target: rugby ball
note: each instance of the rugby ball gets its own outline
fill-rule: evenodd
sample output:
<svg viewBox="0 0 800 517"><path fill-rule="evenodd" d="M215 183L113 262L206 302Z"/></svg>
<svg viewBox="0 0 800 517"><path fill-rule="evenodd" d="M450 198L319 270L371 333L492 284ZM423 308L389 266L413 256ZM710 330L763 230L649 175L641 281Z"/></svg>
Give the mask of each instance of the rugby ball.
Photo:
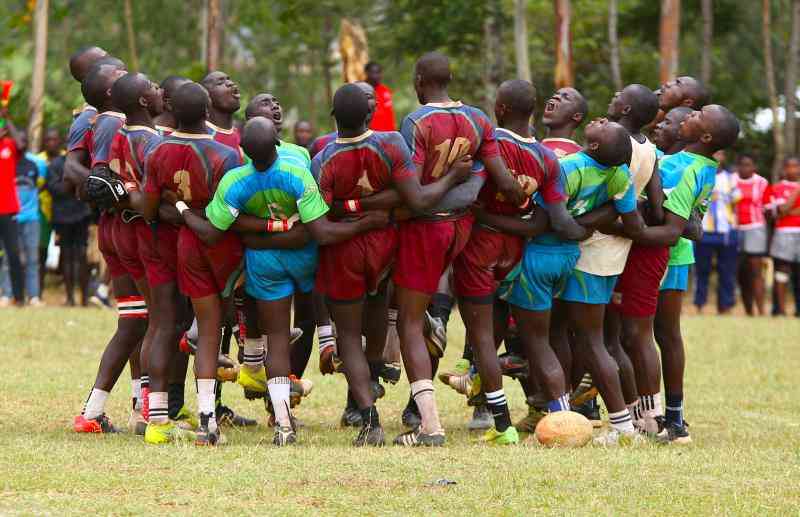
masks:
<svg viewBox="0 0 800 517"><path fill-rule="evenodd" d="M561 411L550 413L540 420L535 430L535 436L538 442L547 447L581 447L585 445L591 440L593 428L591 422L581 414L570 411Z"/></svg>

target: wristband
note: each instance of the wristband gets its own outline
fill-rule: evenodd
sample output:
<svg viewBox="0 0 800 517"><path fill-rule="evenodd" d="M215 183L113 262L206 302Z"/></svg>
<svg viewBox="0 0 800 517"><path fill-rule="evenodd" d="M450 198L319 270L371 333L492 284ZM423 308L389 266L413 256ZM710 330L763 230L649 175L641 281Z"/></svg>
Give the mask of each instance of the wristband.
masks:
<svg viewBox="0 0 800 517"><path fill-rule="evenodd" d="M189 208L187 204L183 201L178 201L175 205L175 206L178 211L181 216L183 212Z"/></svg>
<svg viewBox="0 0 800 517"><path fill-rule="evenodd" d="M284 220L275 221L271 219L269 219L266 226L267 232L284 232L289 230L288 221Z"/></svg>
<svg viewBox="0 0 800 517"><path fill-rule="evenodd" d="M360 200L356 199L351 199L344 202L344 208L345 212L352 213L356 213L361 212L361 205Z"/></svg>

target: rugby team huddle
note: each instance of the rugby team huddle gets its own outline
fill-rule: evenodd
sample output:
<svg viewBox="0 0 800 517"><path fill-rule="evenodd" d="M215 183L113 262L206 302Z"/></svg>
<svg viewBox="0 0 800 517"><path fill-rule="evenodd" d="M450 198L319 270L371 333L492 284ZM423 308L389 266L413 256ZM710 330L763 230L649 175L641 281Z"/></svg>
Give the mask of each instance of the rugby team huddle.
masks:
<svg viewBox="0 0 800 517"><path fill-rule="evenodd" d="M155 445L188 438L201 446L222 444L221 425L256 425L222 404L222 380L237 381L249 399L264 398L277 446L297 443L299 423L291 411L313 387L304 376L316 330L322 373L343 372L349 388L342 424L359 427L354 446L380 446L386 442L376 402L386 392L380 381L396 383L401 373L397 342L411 392L401 420L410 429L392 440L398 446L441 446L446 442L434 395L434 379L447 342L447 323L456 300L466 331L464 354L454 369L437 376L477 408L471 427L486 427L483 442L514 445L548 413L576 410L598 421L597 393L608 411L609 429L594 440L604 446L652 440L685 444L691 440L683 416L684 353L680 330L681 302L702 217L716 176L715 151L733 146L740 130L736 117L723 106L710 104L707 89L693 77L679 77L654 90L634 83L613 95L606 117L587 121L588 104L576 88L560 88L548 99L541 119L548 137L540 141L531 135L537 92L527 80L507 80L496 89L496 128L484 111L449 98L450 66L446 56L432 51L416 61L413 83L421 107L403 119L400 132L368 130L375 107L374 89L367 83L344 84L332 98L337 131L317 138L309 150L281 139L283 113L275 95L259 92L247 105L241 130L233 119L241 104L237 84L222 71L211 72L199 83L171 75L159 85L95 46L74 53L69 65L86 101L70 129L66 176L76 196L99 209L98 240L111 275L119 313L117 327L101 358L97 379L73 429L78 432L116 432L103 408L126 363L131 364L133 405L129 427ZM527 397L528 414L513 426L503 388L503 374L519 380ZM194 355L198 416L184 405L188 351ZM239 345L238 364L228 357L232 336ZM584 146L572 139L582 125ZM666 405L661 403L662 365Z"/></svg>

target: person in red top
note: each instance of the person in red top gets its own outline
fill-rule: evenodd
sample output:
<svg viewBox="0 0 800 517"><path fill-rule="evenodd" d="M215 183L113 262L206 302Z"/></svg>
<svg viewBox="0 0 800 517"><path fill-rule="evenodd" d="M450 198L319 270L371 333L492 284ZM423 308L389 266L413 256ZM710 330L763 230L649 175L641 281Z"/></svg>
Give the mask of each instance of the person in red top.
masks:
<svg viewBox="0 0 800 517"><path fill-rule="evenodd" d="M748 315L753 315L755 309L758 315L764 315L764 280L762 274L763 257L767 252L767 231L764 210L764 194L769 186L768 180L757 174L753 157L742 152L737 158L737 176L733 196L738 226L739 249L743 256L740 261L738 275L744 306Z"/></svg>
<svg viewBox="0 0 800 517"><path fill-rule="evenodd" d="M392 92L386 85L382 83L382 66L376 62L370 62L365 65L366 82L370 84L375 90L376 108L372 119L369 125L370 129L377 131L396 131L397 129L395 116L392 103Z"/></svg>
<svg viewBox="0 0 800 517"><path fill-rule="evenodd" d="M542 117L542 123L547 129L547 137L541 141L543 145L554 152L559 159L570 154L576 153L582 149L580 145L572 139L575 131L583 122L588 113L588 104L582 94L576 89L569 87L558 89L547 101Z"/></svg>
<svg viewBox="0 0 800 517"><path fill-rule="evenodd" d="M235 127L233 117L240 108L240 95L238 86L225 72L215 71L208 74L200 83L207 91L211 101L208 118L206 125L215 140L228 146L237 151L241 158L239 130Z"/></svg>
<svg viewBox="0 0 800 517"><path fill-rule="evenodd" d="M796 157L789 157L784 160L783 169L784 179L768 188L764 194L765 204L776 219L775 230L770 249L770 254L775 261L775 290L777 306L775 314L780 315L785 315L787 285L790 279L792 267L800 262L800 191L800 182L800 159Z"/></svg>
<svg viewBox="0 0 800 517"><path fill-rule="evenodd" d="M19 233L15 216L21 210L16 187L16 172L21 138L13 124L7 117L7 109L3 108L0 112L0 248L5 249L5 256L8 261L13 294L15 301L18 305L24 304L24 291L23 268L20 257L19 240ZM4 299L4 303L9 300Z"/></svg>

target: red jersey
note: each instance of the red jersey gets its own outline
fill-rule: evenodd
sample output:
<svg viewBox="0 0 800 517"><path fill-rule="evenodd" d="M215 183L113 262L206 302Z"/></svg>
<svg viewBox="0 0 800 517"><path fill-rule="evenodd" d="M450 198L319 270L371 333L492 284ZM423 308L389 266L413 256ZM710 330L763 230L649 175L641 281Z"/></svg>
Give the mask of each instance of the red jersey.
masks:
<svg viewBox="0 0 800 517"><path fill-rule="evenodd" d="M392 92L385 84L378 84L374 89L376 104L376 108L370 123L370 129L377 131L396 131L396 124L392 101Z"/></svg>
<svg viewBox="0 0 800 517"><path fill-rule="evenodd" d="M410 154L400 133L396 132L374 132L370 130L357 137L351 138L337 138L313 159L312 166L312 174L319 179L320 189L326 203L330 204L335 200L359 199L387 189L393 184L414 177L415 171Z"/></svg>
<svg viewBox="0 0 800 517"><path fill-rule="evenodd" d="M800 187L800 183L784 180L779 182L768 187L764 195L765 204L770 208L774 208L786 202L792 193ZM787 215L778 219L775 225L775 232L800 232L800 215ZM800 208L800 195L794 204L792 208Z"/></svg>
<svg viewBox="0 0 800 517"><path fill-rule="evenodd" d="M335 131L318 137L313 141L310 147L309 152L311 158L313 158L322 151L325 147L336 139L339 134Z"/></svg>
<svg viewBox="0 0 800 517"><path fill-rule="evenodd" d="M544 202L550 204L566 201L567 197L561 175L561 169L555 154L533 138L525 138L509 130L498 128L495 133L501 154L509 171L515 176L529 198L537 191ZM517 215L530 211L530 206L520 208L505 201L490 178L482 188L478 197L487 212L503 215Z"/></svg>
<svg viewBox="0 0 800 517"><path fill-rule="evenodd" d="M229 170L241 165L239 154L229 147L214 140L210 134L190 134L176 131L162 141L147 157L145 168L145 193L159 195L164 190L179 192L186 203L192 208L203 209L212 197L221 178Z"/></svg>
<svg viewBox="0 0 800 517"><path fill-rule="evenodd" d="M758 174L754 174L751 178L745 179L737 177L735 185L736 192L734 198L736 202L735 206L738 228L744 230L765 226L764 205L765 200L764 196L769 185L767 180Z"/></svg>
<svg viewBox="0 0 800 517"><path fill-rule="evenodd" d="M445 103L429 103L407 116L402 123L401 133L411 151L413 161L420 171L420 180L423 185L431 183L448 172L450 166L458 159L469 154L478 162L501 154L495 136L495 132L490 120L481 110L456 101ZM478 173L485 174L481 166Z"/></svg>
<svg viewBox="0 0 800 517"><path fill-rule="evenodd" d="M124 125L113 138L109 155L109 166L122 180L128 192L137 191L142 191L145 183L145 165L147 157L162 140L157 131L151 127L143 126L132 126Z"/></svg>
<svg viewBox="0 0 800 517"><path fill-rule="evenodd" d="M168 126L160 125L156 124L155 127L160 136L165 137L169 135L174 132L175 132L176 129Z"/></svg>
<svg viewBox="0 0 800 517"><path fill-rule="evenodd" d="M110 151L112 142L119 129L125 124L125 115L118 112L106 111L97 115L93 121L91 129L86 133L87 143L86 147L91 157L90 164L90 168L100 164L108 164Z"/></svg>
<svg viewBox="0 0 800 517"><path fill-rule="evenodd" d="M15 141L11 138L7 136L0 139L0 215L4 215L15 214L19 212L20 208L16 185L16 172L18 157L18 152Z"/></svg>
<svg viewBox="0 0 800 517"><path fill-rule="evenodd" d="M546 138L542 140L542 144L549 149L552 150L559 159L571 154L577 153L583 149L578 143L570 139L560 138Z"/></svg>
<svg viewBox="0 0 800 517"><path fill-rule="evenodd" d="M208 121L206 121L206 125L214 140L223 144L233 149L238 153L240 153L240 142L241 140L239 131L235 126L230 129L224 129L219 127Z"/></svg>

